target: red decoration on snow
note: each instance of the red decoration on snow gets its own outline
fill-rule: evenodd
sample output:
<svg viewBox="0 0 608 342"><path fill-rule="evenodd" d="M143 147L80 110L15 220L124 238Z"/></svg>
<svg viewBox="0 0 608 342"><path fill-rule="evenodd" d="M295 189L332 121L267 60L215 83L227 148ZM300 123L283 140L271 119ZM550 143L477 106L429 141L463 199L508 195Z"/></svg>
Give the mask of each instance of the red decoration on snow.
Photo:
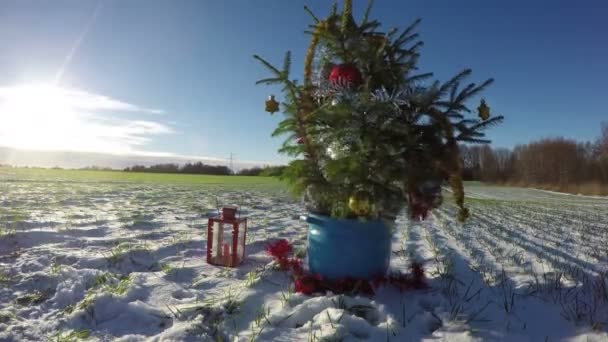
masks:
<svg viewBox="0 0 608 342"><path fill-rule="evenodd" d="M303 294L310 295L319 290L322 286L322 278L319 274L314 275L306 274L308 275L303 275L296 278L294 282L294 287L295 291Z"/></svg>
<svg viewBox="0 0 608 342"><path fill-rule="evenodd" d="M276 259L287 259L292 250L292 248L288 241L286 239L282 239L268 245L266 248L267 253Z"/></svg>
<svg viewBox="0 0 608 342"><path fill-rule="evenodd" d="M329 82L334 85L345 86L355 88L359 86L362 81L362 77L360 71L355 67L349 64L342 64L333 67L330 73L329 78Z"/></svg>
<svg viewBox="0 0 608 342"><path fill-rule="evenodd" d="M267 245L266 249L267 253L275 259L279 266L283 270L293 270L297 274L303 274L302 260L295 258L290 258L290 254L292 251L292 247L289 242L285 239L281 239L271 244Z"/></svg>
<svg viewBox="0 0 608 342"><path fill-rule="evenodd" d="M372 283L374 287L378 287L386 284L390 284L396 287L402 291L410 289L423 289L428 287L425 281L426 279L424 274L424 270L421 263L416 262L412 262L410 266L410 274L393 273L385 277L381 277L373 280Z"/></svg>
<svg viewBox="0 0 608 342"><path fill-rule="evenodd" d="M394 286L401 291L413 289L423 289L428 287L425 281L424 271L421 264L413 262L410 266L410 274L394 273L384 276L378 277L371 281L351 278L345 278L331 281L323 278L318 274L314 274L306 273L303 268L301 259L289 256L292 250L291 244L287 240L282 239L268 245L266 248L267 253L274 258L281 270L290 271L294 280L294 291L308 295L320 292L331 291L336 294L345 293L353 294L358 293L373 296L376 288L389 284Z"/></svg>
<svg viewBox="0 0 608 342"><path fill-rule="evenodd" d="M220 217L209 218L208 226L207 245L207 262L214 265L223 266L234 267L240 264L244 260L247 224L247 218L236 218L237 208L230 206L222 208Z"/></svg>

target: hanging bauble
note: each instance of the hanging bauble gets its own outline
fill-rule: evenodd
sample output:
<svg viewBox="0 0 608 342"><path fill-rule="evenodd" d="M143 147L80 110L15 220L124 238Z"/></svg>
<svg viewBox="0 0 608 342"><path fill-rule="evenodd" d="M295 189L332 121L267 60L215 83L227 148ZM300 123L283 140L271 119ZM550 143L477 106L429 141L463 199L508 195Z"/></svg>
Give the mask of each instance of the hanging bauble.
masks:
<svg viewBox="0 0 608 342"><path fill-rule="evenodd" d="M328 156L332 159L339 159L345 156L345 154L347 151L346 146L338 142L331 142L326 149L326 152Z"/></svg>
<svg viewBox="0 0 608 342"><path fill-rule="evenodd" d="M345 87L354 88L358 87L362 81L362 77L360 72L355 66L348 64L342 64L333 67L330 73L329 77L329 81L332 85L336 85Z"/></svg>
<svg viewBox="0 0 608 342"><path fill-rule="evenodd" d="M268 112L273 113L278 111L279 109L279 104L275 99L274 95L269 95L269 96L265 103L265 110Z"/></svg>
<svg viewBox="0 0 608 342"><path fill-rule="evenodd" d="M359 190L354 193L349 199L348 206L352 213L358 216L369 216L372 210L371 197L368 192L363 190Z"/></svg>
<svg viewBox="0 0 608 342"><path fill-rule="evenodd" d="M478 113L479 117L483 120L487 120L490 116L490 107L488 106L487 105L484 99L482 99L477 109L478 109Z"/></svg>
<svg viewBox="0 0 608 342"><path fill-rule="evenodd" d="M331 147L327 147L326 151L328 156L332 159L336 159L337 155L337 151L335 151L335 149Z"/></svg>

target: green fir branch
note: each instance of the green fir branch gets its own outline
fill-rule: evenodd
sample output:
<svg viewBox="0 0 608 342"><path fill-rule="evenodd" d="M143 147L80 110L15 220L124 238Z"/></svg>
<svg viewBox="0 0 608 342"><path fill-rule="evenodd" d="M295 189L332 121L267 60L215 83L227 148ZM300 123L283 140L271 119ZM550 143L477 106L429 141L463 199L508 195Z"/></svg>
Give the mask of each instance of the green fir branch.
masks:
<svg viewBox="0 0 608 342"><path fill-rule="evenodd" d="M311 17L315 23L319 23L320 21L320 20L312 11L306 4L304 7L304 9Z"/></svg>
<svg viewBox="0 0 608 342"><path fill-rule="evenodd" d="M368 3L363 16L360 27L368 23L369 18L373 4L373 0L368 0Z"/></svg>
<svg viewBox="0 0 608 342"><path fill-rule="evenodd" d="M396 40L394 45L399 46L403 45L403 42L408 40L408 36L412 35L411 34L417 27L420 23L422 19L418 18L409 26L405 28L398 38Z"/></svg>

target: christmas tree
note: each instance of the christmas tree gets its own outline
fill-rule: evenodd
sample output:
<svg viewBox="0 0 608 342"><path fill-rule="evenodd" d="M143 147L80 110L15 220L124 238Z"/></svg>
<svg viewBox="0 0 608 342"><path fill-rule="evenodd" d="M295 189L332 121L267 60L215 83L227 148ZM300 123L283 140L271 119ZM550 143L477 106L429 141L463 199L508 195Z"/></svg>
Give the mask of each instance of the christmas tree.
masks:
<svg viewBox="0 0 608 342"><path fill-rule="evenodd" d="M483 99L477 109L478 119L472 115L467 103L494 81L489 79L479 84L460 85L471 73L470 69L463 70L445 83L431 80L432 73L418 73L419 51L423 44L415 31L420 19L403 30L392 29L382 33L380 21L370 19L371 1L359 23L354 20L351 0L345 0L340 14L335 3L328 17L322 20L305 7L313 21L309 31L311 42L306 54L302 84L290 78L291 54L287 52L280 70L258 55L253 56L271 72L271 77L257 81L263 84L281 84L284 96L282 107L285 116L272 135L288 135L279 151L295 158L288 166L284 174L295 193L303 194L310 212L340 218L382 218L393 221L406 204L412 217L424 219L430 209L441 205L441 184L449 183L459 210L458 219L463 222L470 215L464 204L464 192L461 174L461 162L458 143L489 143L482 131L502 121L503 116L490 116L490 109ZM266 103L266 110L274 114L280 107L272 95Z"/></svg>

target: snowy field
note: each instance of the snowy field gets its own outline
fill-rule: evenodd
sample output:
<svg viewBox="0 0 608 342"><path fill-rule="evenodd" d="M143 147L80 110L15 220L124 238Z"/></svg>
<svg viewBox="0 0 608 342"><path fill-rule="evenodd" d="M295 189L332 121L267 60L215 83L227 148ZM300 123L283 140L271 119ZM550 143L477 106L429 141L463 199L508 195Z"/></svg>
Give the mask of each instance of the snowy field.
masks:
<svg viewBox="0 0 608 342"><path fill-rule="evenodd" d="M297 219L305 209L277 186L100 182L22 179L0 175L0 341L353 341L360 340L383 341L608 341L608 199L558 194L528 189L491 187L474 184L467 187L473 218L464 226L454 222L450 201L423 223L411 223L400 217L394 235L391 268L406 272L411 260L423 261L430 289L400 293L393 288L381 288L373 298L329 294L311 297L292 292L287 274L276 269L264 250L266 244L282 237L305 249L306 225ZM205 264L207 216L215 212L216 199L223 204L239 204L250 221L246 262L234 270Z"/></svg>

